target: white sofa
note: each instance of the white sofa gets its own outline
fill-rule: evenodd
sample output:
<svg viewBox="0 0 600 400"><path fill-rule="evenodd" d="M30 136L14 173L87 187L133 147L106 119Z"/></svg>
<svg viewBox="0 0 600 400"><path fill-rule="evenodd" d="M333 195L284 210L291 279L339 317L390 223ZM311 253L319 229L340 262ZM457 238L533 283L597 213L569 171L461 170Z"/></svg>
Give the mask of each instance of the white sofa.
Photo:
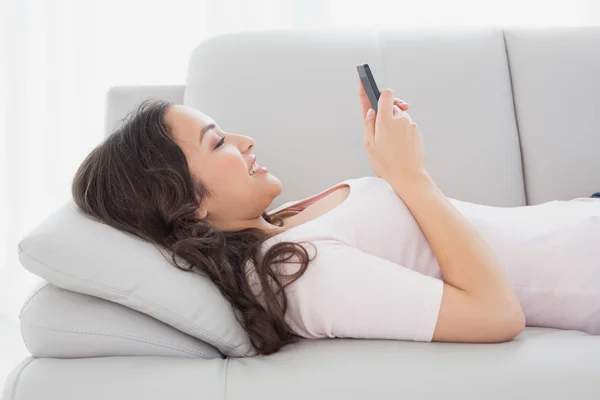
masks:
<svg viewBox="0 0 600 400"><path fill-rule="evenodd" d="M313 194L345 178L372 175L362 145L362 127L357 96L356 64L369 63L381 88L390 87L411 106L410 113L423 133L429 172L448 197L494 206L515 206L588 196L600 189L600 47L600 28L448 28L428 29L257 32L220 36L201 43L191 55L187 83L178 87L112 87L107 98L107 135L124 115L149 96L186 104L206 112L226 130L254 136L259 160L284 182L284 191L272 207ZM45 279L22 308L21 325L25 342L33 356L17 365L5 384L2 400L57 399L228 399L466 399L599 399L600 391L600 337L581 332L529 327L513 341L500 344L419 343L382 340L302 340L268 356L253 356L249 349L235 353L214 335L208 339L160 313L150 311L122 296L109 297L90 286L85 289L50 272L43 257L65 260L71 255L55 254L62 243L48 233L57 222L51 218L24 239L19 249L23 266ZM71 232L70 240L78 241L78 232ZM177 290L168 293L176 299Z"/></svg>

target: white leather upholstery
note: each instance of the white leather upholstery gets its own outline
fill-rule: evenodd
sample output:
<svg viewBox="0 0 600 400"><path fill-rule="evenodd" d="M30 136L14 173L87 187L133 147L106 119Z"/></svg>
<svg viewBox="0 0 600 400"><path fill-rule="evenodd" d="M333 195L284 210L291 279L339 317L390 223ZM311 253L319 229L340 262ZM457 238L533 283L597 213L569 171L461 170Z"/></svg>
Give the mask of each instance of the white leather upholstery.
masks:
<svg viewBox="0 0 600 400"><path fill-rule="evenodd" d="M554 199L565 200L577 197L584 197L600 190L600 118L599 107L600 79L598 73L600 69L600 30L597 26L574 29L564 27L550 30L536 30L510 29L506 31L506 41L513 82L513 89L525 168L525 179L529 204L537 204Z"/></svg>
<svg viewBox="0 0 600 400"><path fill-rule="evenodd" d="M366 31L255 32L214 38L203 43L192 53L184 102L207 113L226 130L254 136L259 162L268 166L284 183L284 193L273 206L314 193L345 178L371 174L362 148L361 123L356 92L356 64L369 62L380 87L390 87L411 105L411 115L424 134L428 168L448 197L499 206L524 205L526 192L530 205L548 200L587 196L600 190L600 169L597 164L598 134L597 98L600 76L590 73L597 69L600 28L537 28L533 29L421 29L378 32ZM16 368L6 385L2 400L48 398L97 400L109 398L238 399L393 399L404 398L435 399L597 399L600 392L600 337L578 332L528 327L515 341L501 344L416 343L396 341L342 340L301 341L269 356L204 360L176 357L119 357L60 360L46 358L27 360ZM121 88L119 98L143 100L149 88ZM134 107L127 101L113 108L112 122ZM557 94L567 99L560 114L551 102ZM38 336L37 350L44 350L43 337ZM65 298L76 299L78 295L64 291ZM39 314L44 312L44 304L37 304Z"/></svg>
<svg viewBox="0 0 600 400"><path fill-rule="evenodd" d="M165 399L290 400L323 399L371 399L384 400L411 399L562 400L566 399L597 400L599 391L600 349L597 338L580 332L530 328L515 340L500 344L413 343L400 341L339 339L311 341L307 340L285 347L278 353L268 356L207 360L167 357L118 357L64 360L52 359L35 359L18 367L5 386L4 400L57 399L84 399L88 400L125 399L161 400Z"/></svg>
<svg viewBox="0 0 600 400"><path fill-rule="evenodd" d="M180 400L225 399L228 360L215 359L211 360L199 360L177 357L153 357L107 357L72 359L36 358L30 357L18 365L6 381L1 400L65 400L69 399L104 400L154 400L175 399Z"/></svg>
<svg viewBox="0 0 600 400"><path fill-rule="evenodd" d="M62 289L42 280L34 290L22 310L20 316L21 330L25 344L32 355L36 357L69 358L99 357L106 356L163 356L211 358L220 358L224 357L219 350L205 342L177 330L145 314L124 306L100 298Z"/></svg>
<svg viewBox="0 0 600 400"><path fill-rule="evenodd" d="M108 91L106 101L106 116L105 131L107 135L113 132L119 124L120 120L125 117L127 113L134 110L139 103L146 99L151 97L170 101L179 104L183 103L185 85L163 85L161 86L151 86L133 87L129 86L119 87L113 87Z"/></svg>
<svg viewBox="0 0 600 400"><path fill-rule="evenodd" d="M134 236L93 220L83 214L72 202L68 202L50 215L20 241L18 248L20 262L24 268L61 288L93 296L114 302L151 316L217 348L225 355L236 357L247 356L256 354L250 343L249 337L238 322L230 305L211 281L206 277L180 270L170 264L167 253ZM179 336L174 335L172 341L178 341ZM88 329L88 327L81 327L77 330Z"/></svg>
<svg viewBox="0 0 600 400"><path fill-rule="evenodd" d="M418 123L424 139L428 170L447 196L483 204L503 206L525 205L525 201L519 148L508 69L502 31L498 29L403 31L282 32L277 35L267 32L216 37L201 44L191 56L184 103L207 113L225 130L250 135L256 140L255 151L259 164L267 166L283 183L283 192L272 207L316 193L346 178L373 175L363 148L363 129L357 93L357 64L369 63L380 88L391 87L396 95L409 103L411 117Z"/></svg>

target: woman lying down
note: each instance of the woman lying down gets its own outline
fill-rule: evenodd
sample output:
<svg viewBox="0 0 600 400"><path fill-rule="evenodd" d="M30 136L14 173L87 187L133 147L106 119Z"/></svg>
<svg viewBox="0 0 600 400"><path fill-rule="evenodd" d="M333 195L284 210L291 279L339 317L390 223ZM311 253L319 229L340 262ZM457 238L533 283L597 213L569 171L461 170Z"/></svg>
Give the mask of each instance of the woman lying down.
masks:
<svg viewBox="0 0 600 400"><path fill-rule="evenodd" d="M282 183L264 167L257 164L253 138L222 130L210 117L193 108L157 100L144 102L112 135L90 153L77 171L72 188L75 203L86 213L114 227L166 248L187 262L176 267L209 277L233 306L258 353L267 355L300 338L338 337L459 342L500 342L514 339L526 325L580 330L600 334L600 198L580 198L521 207L492 207L447 198L427 173L421 133L406 111L409 105L395 98L391 89L382 90L377 114L371 108L361 83L359 93L364 122L364 143L375 177L348 179L318 194L265 213L282 189Z"/></svg>

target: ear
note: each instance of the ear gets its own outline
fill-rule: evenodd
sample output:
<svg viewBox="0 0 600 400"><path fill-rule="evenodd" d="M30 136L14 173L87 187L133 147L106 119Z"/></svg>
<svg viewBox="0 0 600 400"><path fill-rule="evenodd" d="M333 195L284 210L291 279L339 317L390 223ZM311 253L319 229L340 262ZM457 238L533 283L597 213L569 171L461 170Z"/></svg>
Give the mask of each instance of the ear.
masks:
<svg viewBox="0 0 600 400"><path fill-rule="evenodd" d="M203 208L204 207L199 207L197 211L197 215L198 219L202 220L206 218L208 214L208 213L207 209Z"/></svg>

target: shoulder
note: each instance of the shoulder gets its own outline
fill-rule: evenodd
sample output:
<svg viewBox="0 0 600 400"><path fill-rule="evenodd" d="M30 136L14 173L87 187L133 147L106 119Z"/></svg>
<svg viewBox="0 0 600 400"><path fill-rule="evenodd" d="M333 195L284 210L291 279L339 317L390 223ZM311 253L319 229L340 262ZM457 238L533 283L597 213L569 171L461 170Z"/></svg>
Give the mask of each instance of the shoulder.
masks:
<svg viewBox="0 0 600 400"><path fill-rule="evenodd" d="M348 247L332 240L310 239L304 240L297 236L293 238L279 234L276 240L271 240L268 246L264 247L260 254L262 258L267 257L271 258L271 270L277 274L290 276L297 273L305 263L308 265L306 270L302 277L290 285L292 289L301 283L305 283L310 276L322 275L326 267L343 260L341 249ZM254 266L249 262L245 270L253 272Z"/></svg>
<svg viewBox="0 0 600 400"><path fill-rule="evenodd" d="M323 285L328 285L331 280L336 280L344 270L344 266L347 265L354 255L359 251L354 248L333 240L318 240L308 243L300 243L307 251L309 258L308 267L302 277L292 284L294 290L306 290L313 291L317 287ZM295 270L289 267L283 267L288 273Z"/></svg>

